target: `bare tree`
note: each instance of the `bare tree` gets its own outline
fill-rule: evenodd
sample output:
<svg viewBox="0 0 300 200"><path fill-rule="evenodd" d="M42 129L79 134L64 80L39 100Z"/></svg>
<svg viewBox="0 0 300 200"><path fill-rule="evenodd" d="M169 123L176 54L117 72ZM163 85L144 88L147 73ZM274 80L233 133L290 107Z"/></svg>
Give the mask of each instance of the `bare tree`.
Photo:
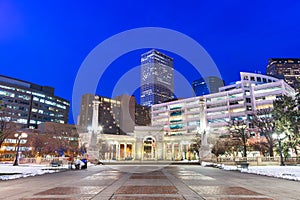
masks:
<svg viewBox="0 0 300 200"><path fill-rule="evenodd" d="M66 154L70 155L74 153L79 153L80 149L79 150L78 138L79 136L75 126L61 124L52 122L49 122L45 124L45 126L44 133L48 135L53 138L56 142L54 146L55 146L55 150L53 151L57 151L60 155L67 153Z"/></svg>
<svg viewBox="0 0 300 200"><path fill-rule="evenodd" d="M0 147L1 147L6 138L11 135L15 133L17 128L15 123L12 122L12 118L10 117L6 111L6 110L1 107L0 108Z"/></svg>
<svg viewBox="0 0 300 200"><path fill-rule="evenodd" d="M240 140L242 144L243 148L243 156L246 157L247 157L247 140L248 140L250 136L249 132L248 121L246 120L233 119L228 122L227 126L229 133L230 133L233 140Z"/></svg>
<svg viewBox="0 0 300 200"><path fill-rule="evenodd" d="M43 133L30 133L28 137L28 145L33 148L31 150L31 155L33 156L37 155L41 155L40 156L49 154L50 155L54 155L56 150L58 146L57 140L54 139L51 135Z"/></svg>
<svg viewBox="0 0 300 200"><path fill-rule="evenodd" d="M273 156L274 140L272 136L274 133L276 129L275 125L275 121L272 115L272 113L273 109L269 108L265 108L267 109L262 109L257 111L253 117L253 118L251 121L254 126L254 129L260 133L266 139L267 143L263 143L261 144L266 144L269 152L269 154L272 158Z"/></svg>
<svg viewBox="0 0 300 200"><path fill-rule="evenodd" d="M192 152L196 152L198 156L200 151L202 141L201 140L201 135L200 133L196 133L193 139L192 140L191 146L190 147L190 151Z"/></svg>

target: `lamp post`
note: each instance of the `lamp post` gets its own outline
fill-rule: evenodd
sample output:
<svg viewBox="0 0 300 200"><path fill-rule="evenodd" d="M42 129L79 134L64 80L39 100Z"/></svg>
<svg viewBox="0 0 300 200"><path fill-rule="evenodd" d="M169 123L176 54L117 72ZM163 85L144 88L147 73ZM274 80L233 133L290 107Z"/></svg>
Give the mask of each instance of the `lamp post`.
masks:
<svg viewBox="0 0 300 200"><path fill-rule="evenodd" d="M281 142L284 137L284 134L280 134L274 133L273 136L273 138L278 140L279 149L280 157L280 166L284 166L285 165L284 162L282 152L282 147Z"/></svg>
<svg viewBox="0 0 300 200"><path fill-rule="evenodd" d="M20 142L22 138L27 138L27 134L25 133L17 133L13 135L15 136L13 137L17 138L17 142L18 141L15 159L13 166L18 166L19 154Z"/></svg>
<svg viewBox="0 0 300 200"><path fill-rule="evenodd" d="M100 124L97 128L96 132L97 134L101 134L103 130L103 128Z"/></svg>

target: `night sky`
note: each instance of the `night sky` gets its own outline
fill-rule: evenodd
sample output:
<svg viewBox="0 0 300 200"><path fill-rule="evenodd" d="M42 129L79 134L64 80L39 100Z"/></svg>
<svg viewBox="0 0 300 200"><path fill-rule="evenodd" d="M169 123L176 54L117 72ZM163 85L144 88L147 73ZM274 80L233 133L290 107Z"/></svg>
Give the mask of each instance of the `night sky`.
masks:
<svg viewBox="0 0 300 200"><path fill-rule="evenodd" d="M241 1L232 0L216 1L154 1L56 1L26 1L0 0L0 74L42 85L54 86L56 95L71 101L74 81L78 70L86 57L96 46L110 37L126 30L143 27L159 27L171 29L182 33L192 38L204 47L216 64L226 84L238 80L240 71L265 73L268 58L281 57L299 57L300 41L300 1L270 1ZM149 49L139 49L121 56L110 65L101 78L97 94L110 97L115 84L127 71L140 64L140 55ZM192 65L181 57L171 52L162 51L174 58L174 67L187 79L191 82L199 78L199 74L194 73ZM74 123L71 109L69 122ZM107 49L112 52L115 49ZM126 94L126 85L124 90Z"/></svg>

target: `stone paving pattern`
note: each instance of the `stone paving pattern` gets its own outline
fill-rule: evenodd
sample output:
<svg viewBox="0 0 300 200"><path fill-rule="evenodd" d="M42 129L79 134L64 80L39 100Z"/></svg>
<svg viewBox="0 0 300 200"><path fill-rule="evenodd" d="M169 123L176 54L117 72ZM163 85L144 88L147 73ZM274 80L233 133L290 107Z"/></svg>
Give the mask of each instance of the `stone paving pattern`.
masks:
<svg viewBox="0 0 300 200"><path fill-rule="evenodd" d="M135 166L135 170L137 173L112 169L108 167L100 172L88 175L84 177L78 182L68 186L59 186L35 193L32 197L24 198L22 200L45 200L49 199L66 200L84 200L88 199L111 200L197 200L201 199L214 200L240 199L245 200L249 199L269 200L273 199L261 194L242 187L234 186L229 186L219 185L213 177L207 176L195 171L187 170L181 167L168 166L164 168L154 168L142 166L139 167Z"/></svg>

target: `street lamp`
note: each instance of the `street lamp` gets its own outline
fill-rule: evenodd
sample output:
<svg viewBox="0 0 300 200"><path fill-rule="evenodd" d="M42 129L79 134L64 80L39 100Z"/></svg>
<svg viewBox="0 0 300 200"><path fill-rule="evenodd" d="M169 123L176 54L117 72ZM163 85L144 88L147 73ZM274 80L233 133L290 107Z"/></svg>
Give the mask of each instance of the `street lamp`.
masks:
<svg viewBox="0 0 300 200"><path fill-rule="evenodd" d="M87 127L88 133L92 133L92 127L90 126Z"/></svg>
<svg viewBox="0 0 300 200"><path fill-rule="evenodd" d="M284 134L280 134L274 133L273 136L273 138L278 140L279 149L280 157L280 166L284 166L285 165L283 159L282 151L282 147L281 142L285 135Z"/></svg>
<svg viewBox="0 0 300 200"><path fill-rule="evenodd" d="M13 166L18 166L19 154L20 142L22 138L27 138L28 135L25 133L17 133L13 135L15 136L13 137L17 138L18 142L17 147L15 159Z"/></svg>
<svg viewBox="0 0 300 200"><path fill-rule="evenodd" d="M96 134L102 133L103 129L103 128L100 124L97 128L96 132L98 133Z"/></svg>

